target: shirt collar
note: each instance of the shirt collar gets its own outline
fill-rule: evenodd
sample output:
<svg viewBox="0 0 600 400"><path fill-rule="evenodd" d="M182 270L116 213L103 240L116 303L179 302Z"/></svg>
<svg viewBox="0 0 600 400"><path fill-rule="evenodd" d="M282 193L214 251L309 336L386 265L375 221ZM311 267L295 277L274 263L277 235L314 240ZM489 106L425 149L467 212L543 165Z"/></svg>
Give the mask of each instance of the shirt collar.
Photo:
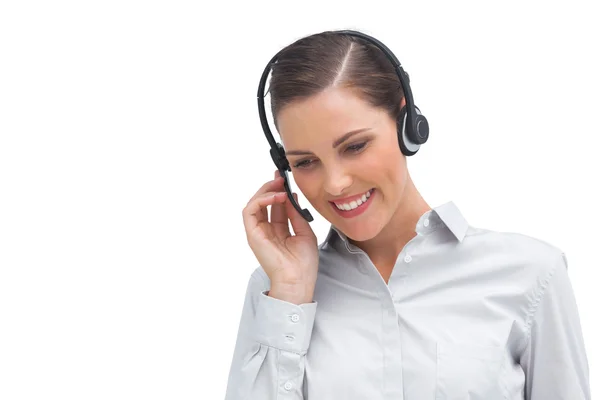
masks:
<svg viewBox="0 0 600 400"><path fill-rule="evenodd" d="M419 219L415 227L415 233L424 235L432 232L436 230L441 226L445 226L460 243L463 240L469 227L469 224L453 201L449 201L425 212ZM348 244L348 237L332 224L325 240L321 246L327 246L336 235Z"/></svg>

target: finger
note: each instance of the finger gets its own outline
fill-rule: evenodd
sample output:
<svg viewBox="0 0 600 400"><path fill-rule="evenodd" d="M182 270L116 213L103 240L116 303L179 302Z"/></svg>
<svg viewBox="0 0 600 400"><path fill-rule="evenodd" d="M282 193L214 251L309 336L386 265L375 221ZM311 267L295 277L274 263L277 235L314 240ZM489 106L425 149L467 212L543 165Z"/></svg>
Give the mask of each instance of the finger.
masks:
<svg viewBox="0 0 600 400"><path fill-rule="evenodd" d="M283 239L287 238L291 235L288 216L285 204L290 202L287 196L287 193L284 193L284 197L282 202L274 203L271 207L271 224L278 238Z"/></svg>
<svg viewBox="0 0 600 400"><path fill-rule="evenodd" d="M249 232L257 227L261 223L268 223L268 219L267 206L272 205L272 204L285 201L286 196L286 192L268 192L260 195L249 202L242 212L243 219L246 230Z"/></svg>
<svg viewBox="0 0 600 400"><path fill-rule="evenodd" d="M306 221L302 215L297 211L290 201L286 201L285 205L293 230L296 235L303 236L315 236L315 235L310 226L308 221ZM296 193L293 193L293 197L298 205L298 197Z"/></svg>
<svg viewBox="0 0 600 400"><path fill-rule="evenodd" d="M271 210L271 222L274 223L279 223L279 224L283 223L288 224L288 216L286 210L285 205L282 201L282 203L277 203L272 205ZM276 183L274 190L281 192L286 192L283 183L283 179L279 180L277 185Z"/></svg>
<svg viewBox="0 0 600 400"><path fill-rule="evenodd" d="M248 203L249 203L263 194L274 191L277 191L277 186L281 183L279 182L283 182L283 178L279 176L278 177L263 184L255 194L249 199Z"/></svg>
<svg viewBox="0 0 600 400"><path fill-rule="evenodd" d="M285 238L291 236L285 202L288 202L287 193L286 194L286 198L284 202L278 203L274 203L271 207L271 212L270 219L273 226L274 231L279 238ZM275 169L274 176L276 183L276 187L277 191L285 191L285 188L283 184L284 180L276 178L281 178L279 171Z"/></svg>

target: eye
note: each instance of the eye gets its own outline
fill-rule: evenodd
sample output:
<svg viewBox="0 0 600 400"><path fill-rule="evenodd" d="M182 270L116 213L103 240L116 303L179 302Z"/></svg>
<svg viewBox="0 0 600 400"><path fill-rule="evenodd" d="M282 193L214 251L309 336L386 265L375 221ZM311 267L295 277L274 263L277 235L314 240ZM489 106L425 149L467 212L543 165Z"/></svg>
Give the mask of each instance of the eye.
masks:
<svg viewBox="0 0 600 400"><path fill-rule="evenodd" d="M365 142L358 143L350 145L346 148L346 151L353 154L357 154L357 153L361 152L368 142L369 141L365 141ZM311 159L306 159L300 161L293 165L294 168L301 169L308 169L311 165L315 163L315 161Z"/></svg>
<svg viewBox="0 0 600 400"><path fill-rule="evenodd" d="M311 160L309 159L305 160L303 160L295 164L294 163L294 168L300 168L298 169L306 168L311 164Z"/></svg>
<svg viewBox="0 0 600 400"><path fill-rule="evenodd" d="M363 149L367 143L368 142L362 142L360 143L354 144L347 147L347 150L353 153L356 153Z"/></svg>

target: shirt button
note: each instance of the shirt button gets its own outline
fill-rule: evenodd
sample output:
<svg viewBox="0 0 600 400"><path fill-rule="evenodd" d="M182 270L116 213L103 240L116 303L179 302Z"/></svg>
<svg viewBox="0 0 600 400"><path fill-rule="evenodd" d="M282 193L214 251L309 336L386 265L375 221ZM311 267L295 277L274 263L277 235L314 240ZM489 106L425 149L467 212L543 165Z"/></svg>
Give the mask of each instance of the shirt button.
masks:
<svg viewBox="0 0 600 400"><path fill-rule="evenodd" d="M298 314L293 314L291 317L292 322L298 322L299 320L300 319Z"/></svg>
<svg viewBox="0 0 600 400"><path fill-rule="evenodd" d="M291 385L293 384L289 381L284 384L284 388L286 391L290 391L291 390L293 385Z"/></svg>
<svg viewBox="0 0 600 400"><path fill-rule="evenodd" d="M410 255L406 255L404 259L404 260L406 263L410 263L412 261L412 257Z"/></svg>
<svg viewBox="0 0 600 400"><path fill-rule="evenodd" d="M424 225L425 227L429 226L429 219L425 219L424 221Z"/></svg>

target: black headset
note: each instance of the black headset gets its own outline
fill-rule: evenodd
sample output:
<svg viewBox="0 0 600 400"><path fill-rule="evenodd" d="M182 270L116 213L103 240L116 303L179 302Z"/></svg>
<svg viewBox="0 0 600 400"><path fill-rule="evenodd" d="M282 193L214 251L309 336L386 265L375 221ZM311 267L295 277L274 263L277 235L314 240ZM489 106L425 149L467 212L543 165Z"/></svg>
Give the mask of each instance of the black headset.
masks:
<svg viewBox="0 0 600 400"><path fill-rule="evenodd" d="M341 30L334 33L361 38L378 47L386 56L394 66L404 93L406 104L401 110L397 120L397 131L399 143L402 153L406 156L411 156L417 153L421 145L427 141L429 136L429 125L427 120L415 105L409 83L409 76L403 69L400 63L391 50L378 40L361 32L349 30ZM287 172L292 170L285 155L285 151L282 144L276 142L272 134L267 121L264 103L266 79L279 55L278 52L269 62L263 72L260 81L257 95L259 116L264 133L270 145L270 155L284 181L284 186L289 199L296 210L309 222L314 221L311 213L306 209L301 209L294 199L291 191Z"/></svg>

